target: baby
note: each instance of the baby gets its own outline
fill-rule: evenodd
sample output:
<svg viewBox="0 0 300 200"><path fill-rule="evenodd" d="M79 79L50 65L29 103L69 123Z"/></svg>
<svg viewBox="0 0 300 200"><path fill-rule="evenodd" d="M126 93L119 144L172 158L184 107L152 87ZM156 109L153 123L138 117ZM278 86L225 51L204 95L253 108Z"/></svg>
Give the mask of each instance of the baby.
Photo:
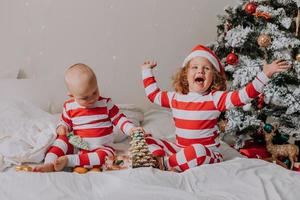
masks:
<svg viewBox="0 0 300 200"><path fill-rule="evenodd" d="M152 68L156 67L157 62L145 61L142 66L142 73L143 81L146 93L150 101L167 108L171 109L176 129L176 143L161 139L151 137L147 137L146 141L149 146L150 150L160 161L162 166L168 170L183 171L199 165L221 162L223 158L219 148L220 144L218 136L218 131L217 122L221 112L231 108L245 105L260 94L272 75L277 72L286 71L289 67L288 63L284 61L278 60L263 66L263 72L258 73L255 79L240 90L226 92L226 83L224 69L216 55L208 48L202 45L197 45L185 59L181 68L174 78L173 86L175 87L175 92L167 91L161 91L157 85L156 81L152 72Z"/></svg>
<svg viewBox="0 0 300 200"><path fill-rule="evenodd" d="M65 101L61 117L61 121L57 128L57 138L47 152L45 159L44 164L35 168L34 171L41 172L61 171L65 166L72 167L78 166L90 168L94 167L98 167L104 164L106 156L115 156L115 150L111 145L114 139L113 132L113 125L121 129L125 134L129 135L134 131L141 128L135 127L126 117L123 113L121 113L118 107L112 103L111 99L100 96L96 77L92 69L86 65L79 63L68 68L65 74L65 80L69 93L70 99ZM88 149L77 149L72 145L70 143L67 136L70 132L73 132L75 136L80 136L83 142L87 143Z"/></svg>

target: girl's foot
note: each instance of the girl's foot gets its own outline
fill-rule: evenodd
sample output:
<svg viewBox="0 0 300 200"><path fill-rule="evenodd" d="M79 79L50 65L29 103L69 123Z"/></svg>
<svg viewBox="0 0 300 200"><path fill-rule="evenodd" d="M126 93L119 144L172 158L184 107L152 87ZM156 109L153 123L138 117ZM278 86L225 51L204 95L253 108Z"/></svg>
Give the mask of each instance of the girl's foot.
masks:
<svg viewBox="0 0 300 200"><path fill-rule="evenodd" d="M162 156L158 157L155 157L155 159L156 159L158 163L158 167L160 170L167 171L168 170L164 162L164 157L160 157Z"/></svg>
<svg viewBox="0 0 300 200"><path fill-rule="evenodd" d="M48 163L38 166L36 166L33 170L33 172L53 172L55 171L53 163Z"/></svg>
<svg viewBox="0 0 300 200"><path fill-rule="evenodd" d="M159 164L157 165L159 165L159 169L165 171L179 172L181 172L176 169L177 168L169 167L168 167L167 163L168 161L164 158L166 157L155 157L157 160Z"/></svg>
<svg viewBox="0 0 300 200"><path fill-rule="evenodd" d="M63 167L66 167L68 163L68 157L66 156L62 156L58 158L54 161L54 170L57 171L61 171L65 168Z"/></svg>

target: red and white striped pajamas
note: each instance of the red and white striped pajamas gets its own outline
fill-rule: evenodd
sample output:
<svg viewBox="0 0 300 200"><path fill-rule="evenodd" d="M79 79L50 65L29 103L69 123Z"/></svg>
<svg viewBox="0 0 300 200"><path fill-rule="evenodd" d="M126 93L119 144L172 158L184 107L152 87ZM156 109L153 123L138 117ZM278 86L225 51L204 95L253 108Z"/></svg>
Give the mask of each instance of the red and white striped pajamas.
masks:
<svg viewBox="0 0 300 200"><path fill-rule="evenodd" d="M162 91L158 87L151 69L144 69L142 74L145 91L150 101L164 107L171 109L173 117L175 123L176 143L174 143L164 140L148 137L146 140L152 153L157 156L166 156L166 163L169 168L175 168L180 171L184 171L190 168L203 164L208 164L222 161L222 156L219 150L219 136L217 123L219 115L224 111L231 108L244 105L260 94L269 79L263 72L260 72L255 79L240 90L232 91L213 91L203 95L191 92L185 95L174 92Z"/></svg>
<svg viewBox="0 0 300 200"><path fill-rule="evenodd" d="M63 125L67 127L69 131L73 131L74 134L79 136L88 144L90 151L75 149L68 141L67 136L58 136L53 144L48 151L45 158L45 163L52 163L57 158L64 155L68 155L68 166L72 167L77 166L91 167L96 166L101 166L105 161L105 156L112 156L115 154L115 150L109 145L113 143L114 136L112 132L113 130L113 125L119 128L128 135L130 131L134 126L119 109L116 105L113 104L110 98L99 97L99 98L90 108L83 108L73 98L64 103L63 112L61 117L61 121L59 125Z"/></svg>

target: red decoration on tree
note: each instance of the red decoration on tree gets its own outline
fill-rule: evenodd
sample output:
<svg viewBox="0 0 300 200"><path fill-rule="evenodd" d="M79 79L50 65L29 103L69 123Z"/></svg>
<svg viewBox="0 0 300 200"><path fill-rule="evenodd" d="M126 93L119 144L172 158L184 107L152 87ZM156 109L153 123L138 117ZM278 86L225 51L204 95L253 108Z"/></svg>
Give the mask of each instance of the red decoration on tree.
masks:
<svg viewBox="0 0 300 200"><path fill-rule="evenodd" d="M252 14L256 12L257 5L254 3L250 2L246 4L244 9L246 13L247 12L248 14Z"/></svg>
<svg viewBox="0 0 300 200"><path fill-rule="evenodd" d="M231 52L233 53L228 54L226 58L226 62L231 65L235 65L238 61L238 57L235 53Z"/></svg>
<svg viewBox="0 0 300 200"><path fill-rule="evenodd" d="M263 12L255 12L254 15L255 16L258 18L261 17L265 18L267 20L271 19L272 17L269 13Z"/></svg>
<svg viewBox="0 0 300 200"><path fill-rule="evenodd" d="M258 103L257 107L258 109L262 109L264 105L264 95L262 94L261 93L258 97Z"/></svg>

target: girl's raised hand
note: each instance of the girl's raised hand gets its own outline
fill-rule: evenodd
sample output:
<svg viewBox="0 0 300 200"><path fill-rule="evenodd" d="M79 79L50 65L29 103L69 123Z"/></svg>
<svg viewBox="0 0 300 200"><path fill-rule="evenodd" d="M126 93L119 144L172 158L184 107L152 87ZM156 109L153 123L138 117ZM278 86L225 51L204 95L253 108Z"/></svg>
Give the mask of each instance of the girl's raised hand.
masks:
<svg viewBox="0 0 300 200"><path fill-rule="evenodd" d="M151 69L157 66L157 62L155 61L144 61L144 64L142 65L141 66L142 69Z"/></svg>
<svg viewBox="0 0 300 200"><path fill-rule="evenodd" d="M287 61L281 60L276 60L271 63L272 64L267 64L265 63L263 67L263 71L267 77L271 78L274 73L282 72L288 70L290 67L289 63Z"/></svg>

